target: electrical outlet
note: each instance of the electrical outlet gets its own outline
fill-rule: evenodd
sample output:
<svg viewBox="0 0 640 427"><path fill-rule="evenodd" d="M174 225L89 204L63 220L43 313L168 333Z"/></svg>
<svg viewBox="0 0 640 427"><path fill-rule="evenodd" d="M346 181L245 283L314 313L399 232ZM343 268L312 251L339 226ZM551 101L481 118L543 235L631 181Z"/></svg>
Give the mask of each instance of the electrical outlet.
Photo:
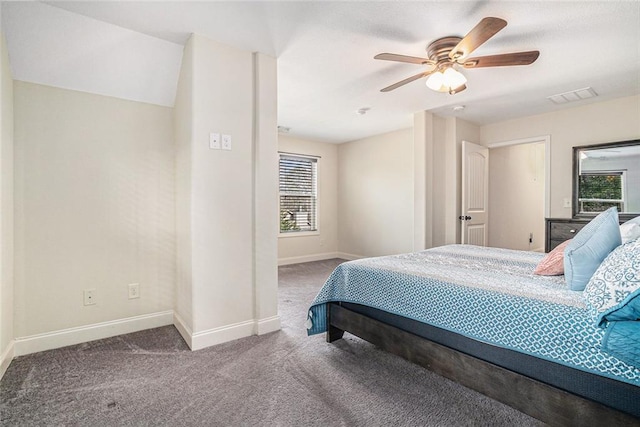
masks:
<svg viewBox="0 0 640 427"><path fill-rule="evenodd" d="M210 138L209 142L210 146L210 149L221 149L220 134L218 133L210 133Z"/></svg>
<svg viewBox="0 0 640 427"><path fill-rule="evenodd" d="M232 148L232 139L231 135L229 135L223 134L222 137L222 145L221 143L222 150L231 150Z"/></svg>
<svg viewBox="0 0 640 427"><path fill-rule="evenodd" d="M83 291L84 299L84 305L86 306L91 305L95 305L96 303L95 299L96 295L95 296L96 290L94 289L86 289Z"/></svg>
<svg viewBox="0 0 640 427"><path fill-rule="evenodd" d="M128 285L128 298L131 299L135 299L140 297L139 290L139 284L137 283L133 283Z"/></svg>

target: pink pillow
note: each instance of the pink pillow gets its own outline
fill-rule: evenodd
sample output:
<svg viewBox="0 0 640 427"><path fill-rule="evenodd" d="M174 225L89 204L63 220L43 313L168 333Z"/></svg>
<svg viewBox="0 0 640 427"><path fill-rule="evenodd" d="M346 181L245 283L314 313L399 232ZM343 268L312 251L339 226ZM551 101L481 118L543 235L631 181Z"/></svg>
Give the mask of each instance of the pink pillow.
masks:
<svg viewBox="0 0 640 427"><path fill-rule="evenodd" d="M567 240L559 245L546 255L539 263L534 271L534 274L551 276L564 274L564 250L571 240Z"/></svg>

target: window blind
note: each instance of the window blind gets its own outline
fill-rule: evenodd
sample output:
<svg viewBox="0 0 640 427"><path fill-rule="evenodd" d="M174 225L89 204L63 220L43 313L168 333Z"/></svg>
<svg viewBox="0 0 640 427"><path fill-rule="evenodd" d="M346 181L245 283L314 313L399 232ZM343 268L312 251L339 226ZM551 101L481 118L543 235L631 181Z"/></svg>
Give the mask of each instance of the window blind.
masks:
<svg viewBox="0 0 640 427"><path fill-rule="evenodd" d="M291 233L317 230L317 159L298 156L281 154L279 164L279 190L280 212L280 233Z"/></svg>

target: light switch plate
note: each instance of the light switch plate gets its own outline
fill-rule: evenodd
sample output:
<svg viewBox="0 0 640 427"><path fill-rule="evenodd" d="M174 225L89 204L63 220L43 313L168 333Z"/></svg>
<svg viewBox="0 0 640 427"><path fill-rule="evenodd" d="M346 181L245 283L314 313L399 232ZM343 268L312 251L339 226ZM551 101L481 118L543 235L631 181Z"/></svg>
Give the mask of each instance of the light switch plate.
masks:
<svg viewBox="0 0 640 427"><path fill-rule="evenodd" d="M222 135L222 149L225 150L231 150L232 148L232 139L231 135Z"/></svg>
<svg viewBox="0 0 640 427"><path fill-rule="evenodd" d="M219 133L210 133L210 139L209 143L210 145L210 149L219 149L221 148L220 135Z"/></svg>

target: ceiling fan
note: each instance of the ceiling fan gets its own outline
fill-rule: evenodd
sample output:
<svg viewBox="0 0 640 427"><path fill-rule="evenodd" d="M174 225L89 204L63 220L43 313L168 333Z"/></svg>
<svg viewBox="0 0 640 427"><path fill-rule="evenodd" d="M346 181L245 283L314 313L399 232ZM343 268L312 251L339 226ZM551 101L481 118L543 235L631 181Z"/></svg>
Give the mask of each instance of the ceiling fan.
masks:
<svg viewBox="0 0 640 427"><path fill-rule="evenodd" d="M524 65L528 65L534 62L539 56L539 50L468 58L472 52L492 37L508 24L505 20L494 17L485 17L463 38L451 36L438 39L429 44L426 49L428 58L424 58L388 53L377 54L374 59L384 60L432 66L430 70L422 72L382 89L381 92L388 92L423 77L428 77L426 84L432 90L454 94L466 89L466 78L455 67L473 68Z"/></svg>

